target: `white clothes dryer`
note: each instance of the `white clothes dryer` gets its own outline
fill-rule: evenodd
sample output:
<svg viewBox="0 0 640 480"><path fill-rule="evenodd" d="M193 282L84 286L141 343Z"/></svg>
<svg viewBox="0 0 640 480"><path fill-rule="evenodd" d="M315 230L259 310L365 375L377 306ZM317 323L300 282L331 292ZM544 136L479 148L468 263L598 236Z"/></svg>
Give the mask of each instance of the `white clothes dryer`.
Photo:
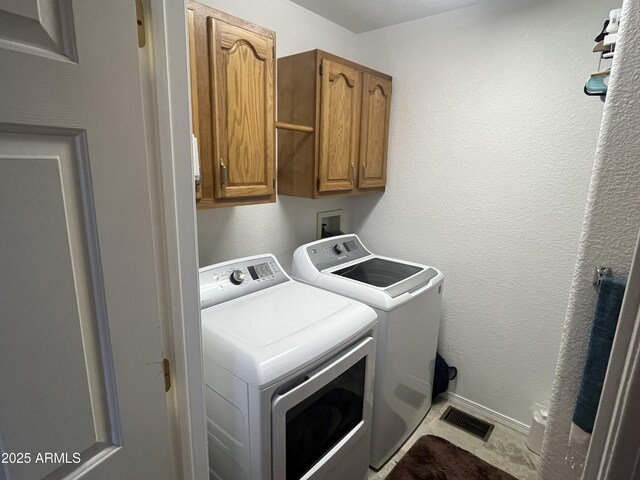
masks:
<svg viewBox="0 0 640 480"><path fill-rule="evenodd" d="M433 267L373 254L367 250L356 235L350 234L323 239L301 246L294 252L292 271L293 278L325 290L329 290L370 305L378 315L378 335L370 465L378 470L396 452L426 415L431 406L432 389L440 319L443 274Z"/></svg>
<svg viewBox="0 0 640 480"><path fill-rule="evenodd" d="M229 480L334 479L363 479L367 477L370 443L370 431L377 323L375 312L365 304L328 292L324 292L290 279L272 255L261 255L200 268L200 289L210 478Z"/></svg>

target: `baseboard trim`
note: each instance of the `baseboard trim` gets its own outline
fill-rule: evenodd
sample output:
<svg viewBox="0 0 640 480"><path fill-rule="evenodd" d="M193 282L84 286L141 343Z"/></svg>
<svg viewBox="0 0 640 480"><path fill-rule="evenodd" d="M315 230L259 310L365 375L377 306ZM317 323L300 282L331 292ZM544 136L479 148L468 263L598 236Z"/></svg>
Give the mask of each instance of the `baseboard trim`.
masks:
<svg viewBox="0 0 640 480"><path fill-rule="evenodd" d="M499 423L526 435L529 434L530 426L486 407L463 397L454 393L446 392L442 396L451 402L465 408L472 413L484 416Z"/></svg>

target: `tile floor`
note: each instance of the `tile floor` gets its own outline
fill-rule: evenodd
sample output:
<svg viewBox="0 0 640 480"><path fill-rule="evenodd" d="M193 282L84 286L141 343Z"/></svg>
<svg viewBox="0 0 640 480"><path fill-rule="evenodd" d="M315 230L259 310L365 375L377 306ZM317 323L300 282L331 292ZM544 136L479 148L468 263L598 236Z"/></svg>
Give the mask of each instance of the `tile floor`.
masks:
<svg viewBox="0 0 640 480"><path fill-rule="evenodd" d="M536 480L540 457L528 450L525 435L490 419L468 412L495 425L490 437L486 442L444 422L439 419L450 402L439 398L432 406L431 410L418 428L402 447L380 471L369 470L368 480L383 480L418 438L424 435L430 434L439 436L472 453L491 464L511 474L521 480ZM459 409L465 411L464 407L454 405Z"/></svg>

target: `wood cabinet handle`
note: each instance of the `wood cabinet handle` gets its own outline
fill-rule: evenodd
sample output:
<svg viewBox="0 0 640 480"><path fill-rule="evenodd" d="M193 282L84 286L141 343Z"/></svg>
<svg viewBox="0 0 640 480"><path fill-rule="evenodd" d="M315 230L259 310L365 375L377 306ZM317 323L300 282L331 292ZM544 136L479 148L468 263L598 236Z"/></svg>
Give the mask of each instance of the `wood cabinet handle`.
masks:
<svg viewBox="0 0 640 480"><path fill-rule="evenodd" d="M367 178L367 168L366 164L364 164L362 165L363 169L363 180L366 180Z"/></svg>
<svg viewBox="0 0 640 480"><path fill-rule="evenodd" d="M228 182L227 173L227 169L222 158L220 160L221 181L221 187L224 188L227 186L227 180Z"/></svg>
<svg viewBox="0 0 640 480"><path fill-rule="evenodd" d="M301 125L285 122L275 121L275 129L283 129L293 131L309 133L313 133L314 128L310 126Z"/></svg>
<svg viewBox="0 0 640 480"><path fill-rule="evenodd" d="M352 162L351 166L352 172L351 184L354 185L356 174L356 169L354 164Z"/></svg>

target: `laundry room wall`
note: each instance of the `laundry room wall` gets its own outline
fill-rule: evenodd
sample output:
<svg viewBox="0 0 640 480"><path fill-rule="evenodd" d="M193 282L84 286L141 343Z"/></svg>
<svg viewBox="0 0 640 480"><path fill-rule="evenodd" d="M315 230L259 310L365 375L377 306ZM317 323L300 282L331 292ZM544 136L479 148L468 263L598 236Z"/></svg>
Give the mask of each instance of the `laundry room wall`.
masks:
<svg viewBox="0 0 640 480"><path fill-rule="evenodd" d="M439 348L448 362L458 367L459 377L451 389L454 397L522 429L531 422L530 403L550 399L603 106L600 100L581 93L585 80L597 67L597 57L591 50L610 9L620 7L620 0L515 1L498 0L359 35L361 62L394 75L387 193L354 199L353 227L374 252L431 264L446 274Z"/></svg>
<svg viewBox="0 0 640 480"><path fill-rule="evenodd" d="M290 265L293 252L297 246L315 239L317 212L343 208L348 218L351 202L343 198L315 200L278 196L276 204L269 204L223 208L199 211L197 215L198 227L199 259L200 266L244 256L270 252L274 254L287 270ZM281 57L318 48L357 61L357 35L287 0L201 0L201 3L252 22L275 31L277 56Z"/></svg>

